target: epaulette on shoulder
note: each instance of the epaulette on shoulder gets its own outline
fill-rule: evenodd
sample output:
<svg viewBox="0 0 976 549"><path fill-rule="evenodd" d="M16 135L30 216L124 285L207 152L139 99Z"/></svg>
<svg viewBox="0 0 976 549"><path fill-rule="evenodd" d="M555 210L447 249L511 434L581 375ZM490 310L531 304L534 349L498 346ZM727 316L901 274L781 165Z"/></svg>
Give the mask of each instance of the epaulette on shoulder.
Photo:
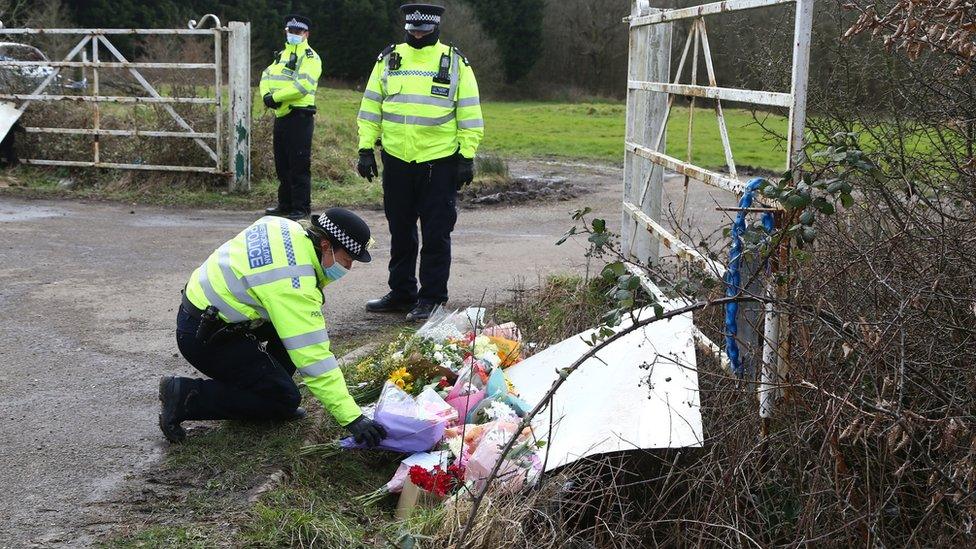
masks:
<svg viewBox="0 0 976 549"><path fill-rule="evenodd" d="M454 45L452 43L450 46L457 55L459 56L466 66L470 66L470 63L466 56Z"/></svg>
<svg viewBox="0 0 976 549"><path fill-rule="evenodd" d="M385 48L377 57L377 62L382 61L385 57L389 55L395 50L396 44L391 44Z"/></svg>
<svg viewBox="0 0 976 549"><path fill-rule="evenodd" d="M311 48L310 47L305 50L305 56L308 58L315 58L317 55L315 51Z"/></svg>

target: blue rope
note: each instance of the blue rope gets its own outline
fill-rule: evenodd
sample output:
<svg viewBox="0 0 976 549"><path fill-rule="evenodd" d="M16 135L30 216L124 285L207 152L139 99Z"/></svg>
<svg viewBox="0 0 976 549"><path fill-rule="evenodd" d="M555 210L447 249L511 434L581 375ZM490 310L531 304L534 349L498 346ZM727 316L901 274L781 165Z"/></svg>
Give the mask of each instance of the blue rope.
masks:
<svg viewBox="0 0 976 549"><path fill-rule="evenodd" d="M747 184L745 192L739 202L739 207L744 209L739 211L731 226L731 242L729 267L725 279L727 297L734 297L742 291L741 262L744 246L742 237L746 230L746 208L751 208L755 193L764 180L760 178L754 178ZM735 337L738 331L737 322L739 303L731 302L726 305L725 331L726 351L733 372L740 377L745 373L738 345ZM769 211L762 215L762 224L767 233L772 233L774 226L774 217Z"/></svg>

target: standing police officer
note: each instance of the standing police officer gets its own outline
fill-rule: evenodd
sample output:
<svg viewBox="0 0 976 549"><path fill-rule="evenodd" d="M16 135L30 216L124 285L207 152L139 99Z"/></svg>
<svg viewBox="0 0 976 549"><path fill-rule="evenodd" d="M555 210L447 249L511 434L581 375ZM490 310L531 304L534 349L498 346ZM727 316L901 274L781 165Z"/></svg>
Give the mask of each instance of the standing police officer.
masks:
<svg viewBox="0 0 976 549"><path fill-rule="evenodd" d="M184 358L210 379L164 377L159 383L159 396L162 406L158 424L168 440L179 443L186 435L180 423L187 420L254 419L287 419L304 417L305 411L299 407L300 393L291 376L298 370L308 387L340 425L345 426L358 441L374 447L386 434L384 428L363 415L348 391L346 382L333 353L322 312L324 287L339 280L351 270L353 261L370 262L370 230L363 220L348 210L332 208L320 216L312 216L311 228L281 217L265 216L217 249L188 279L177 319L177 344Z"/></svg>
<svg viewBox="0 0 976 549"><path fill-rule="evenodd" d="M286 47L276 55L275 61L263 72L260 84L260 91L265 106L273 110L276 116L273 133L273 148L276 172L279 180L277 207L266 209L265 214L286 217L295 220L309 217L310 212L311 170L311 148L314 125L315 94L322 67L320 58L307 42L311 23L308 18L297 15L290 15L285 18Z"/></svg>
<svg viewBox="0 0 976 549"><path fill-rule="evenodd" d="M387 47L378 57L367 84L358 117L359 137L359 174L369 180L378 173L373 148L379 139L382 145L384 208L391 234L390 293L366 304L367 310L375 312L408 312L407 320L425 320L435 307L447 301L451 258L451 235L457 218L456 192L473 179L474 158L485 131L476 79L467 59L454 47L439 42L439 29L444 7L422 4L407 4L400 7L405 16L406 42ZM420 251L419 292L417 286L418 218L420 222L423 247Z"/></svg>

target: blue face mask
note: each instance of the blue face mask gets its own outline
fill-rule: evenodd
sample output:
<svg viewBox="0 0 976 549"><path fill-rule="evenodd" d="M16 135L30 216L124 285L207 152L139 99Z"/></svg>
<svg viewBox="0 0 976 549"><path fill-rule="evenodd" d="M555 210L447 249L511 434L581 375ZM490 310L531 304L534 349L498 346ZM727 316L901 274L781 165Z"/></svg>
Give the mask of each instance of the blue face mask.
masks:
<svg viewBox="0 0 976 549"><path fill-rule="evenodd" d="M297 45L303 42L303 37L300 35L289 33L286 32L286 40L289 45Z"/></svg>
<svg viewBox="0 0 976 549"><path fill-rule="evenodd" d="M336 260L334 249L330 249L333 259L333 264L328 267L324 267L324 274L330 281L334 282L346 275L349 271Z"/></svg>

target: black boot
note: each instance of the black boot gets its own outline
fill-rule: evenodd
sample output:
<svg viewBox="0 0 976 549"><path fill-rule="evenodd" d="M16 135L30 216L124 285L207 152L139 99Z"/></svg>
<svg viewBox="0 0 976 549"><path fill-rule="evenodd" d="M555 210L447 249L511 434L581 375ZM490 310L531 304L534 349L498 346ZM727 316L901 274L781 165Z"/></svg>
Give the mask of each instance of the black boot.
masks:
<svg viewBox="0 0 976 549"><path fill-rule="evenodd" d="M285 216L290 211L279 206L277 206L265 209L264 214L270 216Z"/></svg>
<svg viewBox="0 0 976 549"><path fill-rule="evenodd" d="M172 443L180 443L185 439L186 433L180 424L182 420L182 404L181 379L174 377L163 377L159 383L159 399L161 403L161 410L159 416L159 426L165 437Z"/></svg>
<svg viewBox="0 0 976 549"><path fill-rule="evenodd" d="M371 300L366 303L366 310L370 312L405 312L410 311L415 307L416 303L415 299L404 298L396 296L391 292L380 298Z"/></svg>
<svg viewBox="0 0 976 549"><path fill-rule="evenodd" d="M411 322L415 322L428 319L436 308L441 304L424 302L418 302L416 306L406 315L406 319Z"/></svg>
<svg viewBox="0 0 976 549"><path fill-rule="evenodd" d="M291 212L280 214L280 216L287 218L294 221L299 221L303 219L307 219L311 216L308 212L292 211Z"/></svg>

